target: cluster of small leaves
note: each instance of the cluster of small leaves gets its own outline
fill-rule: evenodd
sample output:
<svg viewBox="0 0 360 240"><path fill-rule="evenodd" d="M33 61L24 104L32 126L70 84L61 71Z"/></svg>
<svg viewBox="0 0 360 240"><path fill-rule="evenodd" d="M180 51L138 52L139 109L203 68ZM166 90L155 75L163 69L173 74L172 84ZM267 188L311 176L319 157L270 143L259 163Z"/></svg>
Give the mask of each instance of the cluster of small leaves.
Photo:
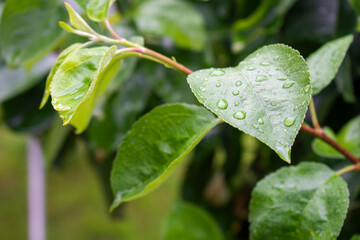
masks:
<svg viewBox="0 0 360 240"><path fill-rule="evenodd" d="M247 56L235 62L224 59L225 64L214 64L211 56L220 50L214 47L206 51L205 46L217 45L217 39L206 30L204 17L191 2L172 0L143 0L131 5L124 13L124 17L132 19L137 31L128 35L141 34L154 43L164 42L171 52L174 47L187 51L205 51L207 62L202 64L190 62L193 56L185 58L190 65L201 69L187 76L188 87L184 76L180 81L181 91L191 91L202 105L175 103L157 106L159 102L175 99L175 87L166 84L176 78L165 76L161 86L170 86L168 90L159 90L159 79L151 80L151 76L160 76L146 69L147 63L142 62L133 75L136 62L128 57L139 56L138 53L122 53L121 41L99 33L98 26L90 24L67 3L71 26L65 19L64 8L56 1L21 1L21 12L17 5L20 1L8 0L5 5L0 24L0 44L2 56L9 66L23 66L17 70L1 69L0 84L7 86L0 90L0 103L29 89L37 84L51 67L36 61L51 51L61 40L62 32L52 25L60 21L60 26L69 32L88 38L92 42L83 44L76 41L61 52L53 64L46 81L45 93L40 105L44 108L50 95L51 103L65 124L71 124L79 135L89 127L88 136L97 158L105 154L107 158L117 149L116 156L113 160L111 174L107 172L115 198L111 207L112 211L122 203L136 199L150 193L166 179L208 133L224 127L218 126L220 122L225 122L238 130L254 137L267 145L284 161L291 163L291 150L305 118L311 98L316 95L320 97L335 77L341 94L350 101L356 101L355 92L352 86L350 57L346 55L353 40L352 29L337 36L335 27L336 20L328 21L334 28L325 29L324 35L319 37L318 48L306 52L307 58L303 58L298 50L283 44L270 44L247 54L253 48L251 43L282 31L288 36L299 27L290 15L285 23L286 13L299 6L305 8L319 3L274 0L264 1L245 19L232 20L232 50L236 59L242 55ZM267 177L258 183L253 192L250 203L250 239L336 239L340 232L349 206L349 194L345 181L323 163L304 163L294 167L285 167ZM210 215L193 205L177 203L164 228L162 239L173 239L181 237L188 239L224 239L217 225ZM324 128L324 132L356 156L360 157L359 117L355 117L336 134L329 128ZM107 15L113 0L77 0L85 15L92 21L104 23L110 19ZM313 143L313 151L321 157L332 158L344 158L336 150L317 138ZM348 11L343 0L339 6L330 1L328 10L344 8L341 13ZM208 189L216 188L212 184L224 185L224 179L214 177L215 181L209 181ZM58 143L49 148L58 150L69 132L65 132ZM249 163L240 165L246 169L256 157L248 157ZM303 21L313 21L311 10ZM293 34L294 39L306 39L306 36ZM240 166L237 155L236 163L228 173ZM222 19L221 12L215 12L214 19ZM232 66L224 68L205 68L209 66ZM118 32L130 27L119 25ZM40 12L47 21L43 21L37 16ZM204 7L203 12L216 11L212 9ZM37 28L41 35L28 30ZM152 110L135 121L143 113L152 108ZM23 24L30 19L33 26ZM278 43L276 38L266 43ZM210 149L214 159L216 149ZM25 66L33 66L28 73ZM236 3L226 1L229 7ZM223 141L225 148L231 142ZM218 169L216 176L223 176ZM154 89L145 89L151 84ZM17 79L9 83L8 78ZM100 45L92 47L93 42Z"/></svg>

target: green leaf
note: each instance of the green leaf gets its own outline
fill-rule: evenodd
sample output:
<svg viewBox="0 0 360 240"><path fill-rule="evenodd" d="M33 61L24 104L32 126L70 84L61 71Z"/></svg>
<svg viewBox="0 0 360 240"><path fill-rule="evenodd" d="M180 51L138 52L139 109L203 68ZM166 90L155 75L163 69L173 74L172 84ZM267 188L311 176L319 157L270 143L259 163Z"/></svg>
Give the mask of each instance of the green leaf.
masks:
<svg viewBox="0 0 360 240"><path fill-rule="evenodd" d="M71 5L65 2L66 3L64 3L68 12L71 24L77 29L81 31L95 35L97 35L97 34L86 22L71 6ZM64 27L64 24L60 24L63 25Z"/></svg>
<svg viewBox="0 0 360 240"><path fill-rule="evenodd" d="M337 136L330 128L326 127L325 126L324 130L327 135L336 141L343 147L349 151L357 157L360 157L360 115L350 121L342 127ZM326 143L319 139L315 139L312 144L313 151L318 155L323 157L334 158L346 158L332 147Z"/></svg>
<svg viewBox="0 0 360 240"><path fill-rule="evenodd" d="M204 210L197 206L189 203L177 202L174 206L171 212L163 229L161 240L172 240L176 239L197 240L222 240L223 238L220 230L212 216Z"/></svg>
<svg viewBox="0 0 360 240"><path fill-rule="evenodd" d="M244 132L254 136L274 150L283 160L290 162L291 147L303 121L311 95L311 88L307 64L298 52L285 45L278 44L264 47L250 55L236 67L232 68L200 70L188 76L188 82L193 92L202 103L226 122Z"/></svg>
<svg viewBox="0 0 360 240"><path fill-rule="evenodd" d="M108 10L111 5L114 1L115 0L76 0L76 1L80 6L82 8L87 11L88 16L92 21L101 22L105 20L106 20Z"/></svg>
<svg viewBox="0 0 360 240"><path fill-rule="evenodd" d="M94 108L99 98L104 92L117 72L119 66L119 62L112 58L116 55L116 46L110 47L98 47L89 49L85 48L77 50L76 54L70 54L62 63L58 68L55 73L50 84L50 92L54 109L58 111L65 124L71 123L76 129L76 133L80 133L85 130L90 120Z"/></svg>
<svg viewBox="0 0 360 240"><path fill-rule="evenodd" d="M58 1L38 0L8 0L5 4L0 25L0 42L1 52L8 65L15 67L22 65L29 61L40 58L53 49L60 39L62 31L58 26L57 22L66 18L66 13L65 11Z"/></svg>
<svg viewBox="0 0 360 240"><path fill-rule="evenodd" d="M338 39L328 42L315 52L310 55L306 60L309 66L311 79L311 83L313 88L313 95L315 95L328 85L334 78L344 58L349 47L353 40L353 35L348 35Z"/></svg>
<svg viewBox="0 0 360 240"><path fill-rule="evenodd" d="M164 37L168 37L172 39L176 45L182 48L197 50L203 50L205 43L205 31L204 22L202 17L191 4L181 0L147 0L139 3L133 15L136 24L140 32L147 35ZM186 13L186 17L184 17L184 13Z"/></svg>
<svg viewBox="0 0 360 240"><path fill-rule="evenodd" d="M87 5L87 13L90 19L97 22L101 22L105 20L106 19L108 10L110 6L114 1L115 0L91 0Z"/></svg>
<svg viewBox="0 0 360 240"><path fill-rule="evenodd" d="M337 86L338 91L342 94L343 99L348 103L355 103L356 101L356 97L354 92L353 81L351 71L351 61L349 56L346 56L341 66L340 65L339 71L335 79L335 82Z"/></svg>
<svg viewBox="0 0 360 240"><path fill-rule="evenodd" d="M215 116L202 107L184 104L170 104L158 107L142 117L134 124L129 132L123 139L114 162L111 177L111 184L115 197L115 199L111 207L112 210L117 207L120 203L138 198L150 192L158 186L173 172L175 168L181 161L195 146L218 122Z"/></svg>
<svg viewBox="0 0 360 240"><path fill-rule="evenodd" d="M70 54L75 53L82 47L82 44L77 43L68 47L68 48L61 52L53 66L47 78L46 83L44 94L40 105L40 108L43 108L47 101L50 93L50 86L53 78L56 72L60 66Z"/></svg>
<svg viewBox="0 0 360 240"><path fill-rule="evenodd" d="M349 203L349 195L346 183L330 169L325 165L317 163L308 163L302 163L295 167L284 167L276 172L269 175L258 183L252 193L252 197L250 203L250 239L254 240L258 240L276 239L280 240L297 239L330 240L335 239L339 234L344 221Z"/></svg>
<svg viewBox="0 0 360 240"><path fill-rule="evenodd" d="M0 66L0 103L21 93L29 89L41 81L43 77L45 77L54 62L56 58L55 53L54 55L50 55L46 57L33 66L30 70L26 71L23 67L13 70L12 70L5 66Z"/></svg>

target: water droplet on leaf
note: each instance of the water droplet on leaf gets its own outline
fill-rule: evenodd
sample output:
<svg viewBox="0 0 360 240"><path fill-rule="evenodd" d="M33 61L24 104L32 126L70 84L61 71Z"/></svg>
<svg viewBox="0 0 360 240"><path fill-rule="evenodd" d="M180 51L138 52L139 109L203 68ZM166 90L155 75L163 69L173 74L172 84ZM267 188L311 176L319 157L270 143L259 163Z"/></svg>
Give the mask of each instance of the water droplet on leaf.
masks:
<svg viewBox="0 0 360 240"><path fill-rule="evenodd" d="M222 84L218 83L217 82L216 87L220 87L221 85Z"/></svg>
<svg viewBox="0 0 360 240"><path fill-rule="evenodd" d="M288 88L292 87L295 83L295 82L290 81L285 83L284 83L282 87L283 88L285 89Z"/></svg>
<svg viewBox="0 0 360 240"><path fill-rule="evenodd" d="M239 92L238 90L234 90L233 92L232 90L232 94L236 96L237 94L238 96Z"/></svg>
<svg viewBox="0 0 360 240"><path fill-rule="evenodd" d="M225 71L218 69L214 70L208 75L213 76L221 76L225 74Z"/></svg>
<svg viewBox="0 0 360 240"><path fill-rule="evenodd" d="M271 64L268 62L264 62L266 61L262 62L259 64L262 66L269 66Z"/></svg>
<svg viewBox="0 0 360 240"><path fill-rule="evenodd" d="M246 113L243 111L237 111L239 112L235 112L233 115L234 118L240 120L242 120L246 118Z"/></svg>
<svg viewBox="0 0 360 240"><path fill-rule="evenodd" d="M247 66L246 69L246 70L251 71L256 70L256 67L251 66Z"/></svg>
<svg viewBox="0 0 360 240"><path fill-rule="evenodd" d="M268 80L267 76L263 75L259 75L257 76L255 81L258 82L262 82Z"/></svg>
<svg viewBox="0 0 360 240"><path fill-rule="evenodd" d="M236 87L240 87L242 84L242 82L240 81L236 81L235 85Z"/></svg>
<svg viewBox="0 0 360 240"><path fill-rule="evenodd" d="M284 119L284 123L286 127L288 127L292 126L295 122L296 119L293 117L287 117Z"/></svg>
<svg viewBox="0 0 360 240"><path fill-rule="evenodd" d="M258 121L258 123L262 125L263 123L264 125L264 120L261 118L259 118Z"/></svg>
<svg viewBox="0 0 360 240"><path fill-rule="evenodd" d="M228 106L228 104L226 100L222 99L217 102L217 107L220 109L226 109Z"/></svg>

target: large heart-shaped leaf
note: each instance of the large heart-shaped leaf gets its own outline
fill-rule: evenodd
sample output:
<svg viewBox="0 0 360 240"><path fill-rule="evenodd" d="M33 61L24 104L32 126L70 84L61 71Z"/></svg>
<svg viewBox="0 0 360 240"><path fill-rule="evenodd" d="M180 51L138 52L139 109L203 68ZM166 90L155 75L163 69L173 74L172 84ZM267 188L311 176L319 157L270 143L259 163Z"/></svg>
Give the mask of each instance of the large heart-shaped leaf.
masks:
<svg viewBox="0 0 360 240"><path fill-rule="evenodd" d="M314 95L318 93L330 83L334 78L344 58L349 47L353 40L353 35L348 35L341 38L331 41L327 43L315 52L309 56L306 60L309 65L310 72L311 78L311 82L313 89L313 93Z"/></svg>
<svg viewBox="0 0 360 240"><path fill-rule="evenodd" d="M88 49L86 48L80 49L74 54L69 54L57 69L50 84L50 92L52 99L52 103L55 109L59 112L60 116L63 120L64 124L70 123L76 127L77 133L81 133L87 126L91 117L92 112L99 98L104 92L117 71L119 62L113 59L116 53L116 47L99 47Z"/></svg>
<svg viewBox="0 0 360 240"><path fill-rule="evenodd" d="M311 88L308 69L306 62L296 50L281 44L277 44L264 47L250 55L236 67L221 69L207 69L198 71L188 76L188 82L197 98L208 108L229 124L257 138L272 148L283 160L290 162L291 147L303 121L311 96Z"/></svg>
<svg viewBox="0 0 360 240"><path fill-rule="evenodd" d="M158 107L138 120L123 139L115 159L111 175L111 184L115 197L111 209L116 208L120 203L141 197L154 189L158 186L173 172L175 168L180 162L195 146L218 122L214 115L202 107L184 104L170 104Z"/></svg>
<svg viewBox="0 0 360 240"><path fill-rule="evenodd" d="M29 61L43 56L54 47L59 40L62 33L61 29L57 26L57 22L66 18L66 11L61 5L59 1L35 0L8 0L4 7L0 27L0 43L2 55L8 64L15 67L22 65Z"/></svg>
<svg viewBox="0 0 360 240"><path fill-rule="evenodd" d="M324 128L324 132L338 143L357 157L360 157L360 115L350 121L342 127L337 136L330 128L326 127ZM320 156L331 158L346 158L335 149L326 143L319 139L314 139L312 146L314 152Z"/></svg>
<svg viewBox="0 0 360 240"><path fill-rule="evenodd" d="M252 193L252 198L250 204L250 239L255 240L269 240L276 239L280 240L299 239L328 240L336 239L340 231L344 221L349 203L349 195L346 183L330 169L325 164L309 163L302 163L295 167L285 167L267 177L259 182Z"/></svg>
<svg viewBox="0 0 360 240"><path fill-rule="evenodd" d="M212 216L202 209L193 204L187 203L177 202L173 208L165 225L164 226L161 238L161 240L173 240L177 239L192 240L222 240L223 238L220 230Z"/></svg>

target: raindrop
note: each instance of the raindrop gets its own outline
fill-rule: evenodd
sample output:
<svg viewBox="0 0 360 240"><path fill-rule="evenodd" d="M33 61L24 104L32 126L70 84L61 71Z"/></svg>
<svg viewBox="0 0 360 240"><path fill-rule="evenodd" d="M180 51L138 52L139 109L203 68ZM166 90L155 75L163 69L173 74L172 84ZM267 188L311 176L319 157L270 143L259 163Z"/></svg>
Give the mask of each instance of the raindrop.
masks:
<svg viewBox="0 0 360 240"><path fill-rule="evenodd" d="M199 78L201 77L197 76L194 78L201 79Z"/></svg>
<svg viewBox="0 0 360 240"><path fill-rule="evenodd" d="M288 79L285 77L278 77L277 79L281 81L284 81Z"/></svg>
<svg viewBox="0 0 360 240"><path fill-rule="evenodd" d="M257 130L261 133L263 133L265 132L261 129L259 129Z"/></svg>
<svg viewBox="0 0 360 240"><path fill-rule="evenodd" d="M289 71L286 72L287 76L290 76L291 72Z"/></svg>
<svg viewBox="0 0 360 240"><path fill-rule="evenodd" d="M260 127L256 124L251 125L256 129L258 129Z"/></svg>
<svg viewBox="0 0 360 240"><path fill-rule="evenodd" d="M258 123L262 125L263 123L264 125L264 120L261 118L259 118L258 121Z"/></svg>
<svg viewBox="0 0 360 240"><path fill-rule="evenodd" d="M217 106L218 108L223 110L227 108L228 106L228 104L226 100L222 99L217 102Z"/></svg>
<svg viewBox="0 0 360 240"><path fill-rule="evenodd" d="M235 102L235 104L233 105L238 106L239 104L239 102Z"/></svg>
<svg viewBox="0 0 360 240"><path fill-rule="evenodd" d="M251 71L256 70L256 67L251 66L247 66L246 69L246 70Z"/></svg>
<svg viewBox="0 0 360 240"><path fill-rule="evenodd" d="M261 62L260 65L263 66L269 66L271 64L268 62Z"/></svg>
<svg viewBox="0 0 360 240"><path fill-rule="evenodd" d="M246 113L243 111L237 111L239 112L235 112L233 115L234 118L240 120L242 120L246 118Z"/></svg>
<svg viewBox="0 0 360 240"><path fill-rule="evenodd" d="M206 90L206 88L202 87L201 87L198 89L202 92L205 92Z"/></svg>
<svg viewBox="0 0 360 240"><path fill-rule="evenodd" d="M236 87L240 87L242 84L242 82L240 81L236 81L235 85Z"/></svg>
<svg viewBox="0 0 360 240"><path fill-rule="evenodd" d="M292 126L295 122L296 119L293 117L287 117L284 119L284 123L286 127L288 127Z"/></svg>
<svg viewBox="0 0 360 240"><path fill-rule="evenodd" d="M271 106L276 106L278 104L274 103L270 103Z"/></svg>
<svg viewBox="0 0 360 240"><path fill-rule="evenodd" d="M275 55L274 59L273 57L274 61L277 61L279 58L278 54L276 57Z"/></svg>
<svg viewBox="0 0 360 240"><path fill-rule="evenodd" d="M306 85L304 89L306 93L307 92L310 90L311 86L310 85Z"/></svg>
<svg viewBox="0 0 360 240"><path fill-rule="evenodd" d="M208 75L213 76L221 76L225 74L225 71L218 69L214 70Z"/></svg>
<svg viewBox="0 0 360 240"><path fill-rule="evenodd" d="M295 82L290 81L285 83L284 83L282 87L282 88L286 88L284 89L292 87L295 83Z"/></svg>
<svg viewBox="0 0 360 240"><path fill-rule="evenodd" d="M258 82L262 82L268 80L267 76L263 75L259 75L257 76L255 81Z"/></svg>
<svg viewBox="0 0 360 240"><path fill-rule="evenodd" d="M236 96L237 94L238 96L239 92L238 90L234 90L233 92L232 90L232 94Z"/></svg>
<svg viewBox="0 0 360 240"><path fill-rule="evenodd" d="M216 87L220 87L221 85L222 84L218 83L217 82Z"/></svg>
<svg viewBox="0 0 360 240"><path fill-rule="evenodd" d="M214 92L210 92L210 95L214 95Z"/></svg>

